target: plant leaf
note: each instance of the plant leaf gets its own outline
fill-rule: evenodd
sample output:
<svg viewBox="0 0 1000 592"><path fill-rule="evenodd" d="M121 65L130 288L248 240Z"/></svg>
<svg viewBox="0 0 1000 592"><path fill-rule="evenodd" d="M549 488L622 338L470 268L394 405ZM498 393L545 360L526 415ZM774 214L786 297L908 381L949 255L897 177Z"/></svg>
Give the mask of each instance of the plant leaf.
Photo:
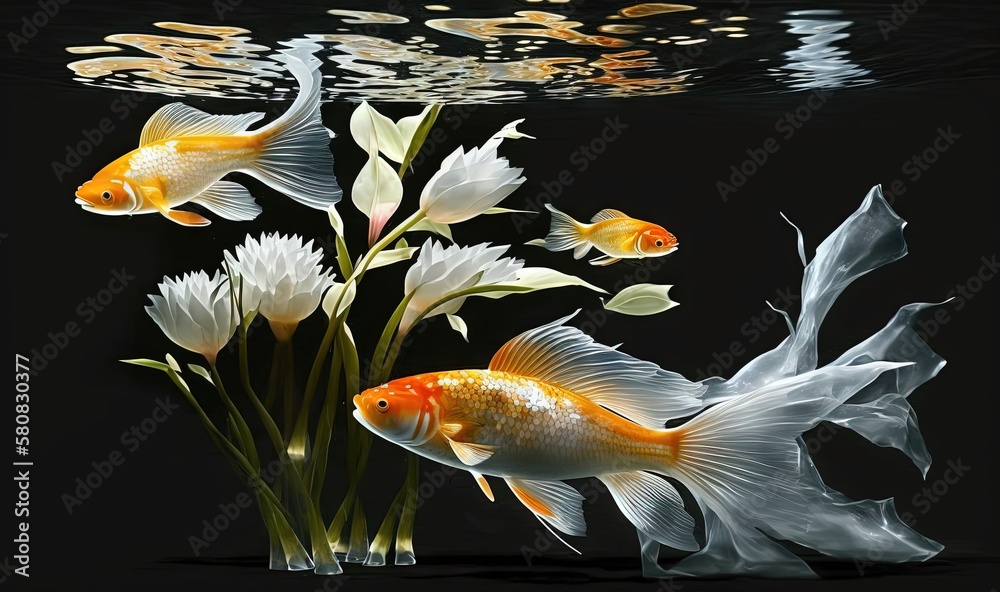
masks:
<svg viewBox="0 0 1000 592"><path fill-rule="evenodd" d="M155 369L162 371L166 371L169 367L168 365L162 362L150 359L140 358L142 359L132 359L120 360L121 362Z"/></svg>
<svg viewBox="0 0 1000 592"><path fill-rule="evenodd" d="M397 249L404 248L408 247L408 244L405 238L400 238L393 247Z"/></svg>
<svg viewBox="0 0 1000 592"><path fill-rule="evenodd" d="M419 249L419 247L404 247L381 251L376 254L368 268L369 270L393 264L402 261L409 260Z"/></svg>
<svg viewBox="0 0 1000 592"><path fill-rule="evenodd" d="M418 153L435 122L441 108L439 104L425 106L421 114L402 118L396 124L401 136L405 149L404 158L401 162L400 175L409 165Z"/></svg>
<svg viewBox="0 0 1000 592"><path fill-rule="evenodd" d="M379 113L364 100L353 112L350 121L350 131L357 144L371 155L377 155L378 151L394 162L402 163L405 152L405 148L399 130L391 119Z"/></svg>
<svg viewBox="0 0 1000 592"><path fill-rule="evenodd" d="M532 214L536 214L539 212L533 211L513 209L501 207L490 207L482 213L489 215L496 214L510 214L519 213Z"/></svg>
<svg viewBox="0 0 1000 592"><path fill-rule="evenodd" d="M427 218L423 218L411 227L407 232L416 231L427 231L438 234L446 238L452 242L454 242L449 225L442 223L435 222Z"/></svg>
<svg viewBox="0 0 1000 592"><path fill-rule="evenodd" d="M553 269L541 267L525 267L518 271L517 281L497 286L499 290L478 294L490 298L500 298L509 294L553 288L572 286L584 287L606 295L608 292L575 276L563 273ZM523 289L517 291L503 290L503 286L519 287Z"/></svg>
<svg viewBox="0 0 1000 592"><path fill-rule="evenodd" d="M607 302L602 302L606 310L634 316L642 316L655 314L663 312L678 305L678 303L670 299L668 293L672 285L636 284L622 290Z"/></svg>
<svg viewBox="0 0 1000 592"><path fill-rule="evenodd" d="M334 282L332 286L329 288L324 296L322 303L322 307L324 311L329 318L333 318L333 308L345 287L345 283Z"/></svg>
<svg viewBox="0 0 1000 592"><path fill-rule="evenodd" d="M166 356L166 360L170 368L172 368L177 374L181 374L182 371L180 366L176 360L169 352Z"/></svg>
<svg viewBox="0 0 1000 592"><path fill-rule="evenodd" d="M339 213L336 209L336 203L329 205L328 214L332 228L333 228L337 236L343 236L344 232L344 223Z"/></svg>
<svg viewBox="0 0 1000 592"><path fill-rule="evenodd" d="M468 332L468 328L464 320L459 316L452 314L446 314L447 319L451 328L460 333L465 341L469 341L467 333Z"/></svg>
<svg viewBox="0 0 1000 592"><path fill-rule="evenodd" d="M368 237L370 246L376 242L378 237L388 220L398 207L402 199L403 189L401 181L391 166L383 159L376 154L370 154L368 161L362 168L354 183L352 191L352 201L370 220Z"/></svg>
<svg viewBox="0 0 1000 592"><path fill-rule="evenodd" d="M188 364L189 369L196 374L202 377L211 384L214 385L214 381L211 375L207 369L199 365L195 364Z"/></svg>

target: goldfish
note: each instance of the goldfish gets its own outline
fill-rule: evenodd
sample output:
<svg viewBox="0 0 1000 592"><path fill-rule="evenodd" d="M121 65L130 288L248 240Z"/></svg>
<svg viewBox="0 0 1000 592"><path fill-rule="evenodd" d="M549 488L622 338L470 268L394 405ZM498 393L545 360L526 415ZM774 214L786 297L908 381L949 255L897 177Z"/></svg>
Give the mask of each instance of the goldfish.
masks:
<svg viewBox="0 0 1000 592"><path fill-rule="evenodd" d="M554 531L577 537L586 534L582 495L564 480L595 477L607 487L621 511L645 537L681 550L698 550L693 521L674 485L663 477L676 478L731 529L771 528L761 518L773 505L794 523L808 525L814 492L805 485L811 466L800 464L799 436L882 373L908 364L881 361L828 368L779 379L753 391L712 404L704 398L708 387L599 343L578 329L564 324L572 315L523 333L508 342L494 356L486 369L432 372L396 379L354 395L354 416L360 424L382 438L426 458L469 472L490 502L496 500L487 476L503 479L516 498L558 538L573 548ZM666 429L668 421L692 416L685 423Z"/></svg>
<svg viewBox="0 0 1000 592"><path fill-rule="evenodd" d="M590 260L592 265L610 265L626 258L633 259L664 256L677 250L678 244L676 237L661 226L633 218L618 210L612 209L601 210L591 220L591 224L581 223L549 204L544 205L552 214L550 233L543 239L535 239L525 244L545 247L551 251L574 250L574 259L581 259L594 247L606 255Z"/></svg>
<svg viewBox="0 0 1000 592"><path fill-rule="evenodd" d="M342 193L335 179L329 143L334 134L322 124L320 112L321 78L318 59L306 54L286 53L284 58L287 67L298 83L300 91L288 110L276 120L255 130L247 129L263 118L265 113L255 112L236 115L212 115L180 103L168 104L156 111L143 127L138 148L108 164L76 191L76 202L89 212L114 216L159 213L173 222L186 226L206 226L210 220L195 212L176 209L189 203L198 205L225 219L242 221L255 219L262 210L244 185L221 178L234 171L247 174L309 207L324 210L341 199Z"/></svg>

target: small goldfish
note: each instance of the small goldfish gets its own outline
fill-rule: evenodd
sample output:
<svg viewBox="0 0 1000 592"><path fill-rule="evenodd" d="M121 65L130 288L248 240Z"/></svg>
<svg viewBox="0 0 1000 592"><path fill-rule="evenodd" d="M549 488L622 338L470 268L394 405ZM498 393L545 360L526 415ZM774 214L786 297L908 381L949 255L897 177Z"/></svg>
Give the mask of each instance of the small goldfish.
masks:
<svg viewBox="0 0 1000 592"><path fill-rule="evenodd" d="M582 259L593 246L606 255L589 261L594 265L609 265L627 258L659 257L674 252L678 247L678 242L674 235L658 225L635 219L618 210L612 209L601 210L591 220L590 224L580 223L549 204L544 205L552 214L550 233L543 239L535 239L525 244L540 246L552 251L574 250L574 259Z"/></svg>
<svg viewBox="0 0 1000 592"><path fill-rule="evenodd" d="M495 498L486 476L502 477L514 494L544 525L570 535L584 536L583 496L562 480L597 476L607 487L625 516L647 537L681 550L697 550L693 518L685 511L680 494L662 475L679 480L733 528L757 519L749 506L761 500L784 505L787 515L807 521L811 495L799 481L797 437L857 391L845 385L866 385L887 369L906 365L882 362L842 367L821 374L805 373L721 402L677 427L665 429L666 421L696 414L711 402L703 400L707 387L596 342L580 330L563 325L567 317L516 336L496 353L487 369L434 372L394 380L354 396L354 417L375 434L422 456L469 472L491 502Z"/></svg>
<svg viewBox="0 0 1000 592"><path fill-rule="evenodd" d="M333 135L322 123L320 113L321 76L319 70L320 61L312 56L288 53L285 59L287 67L299 84L300 92L286 113L271 123L250 132L247 128L264 117L264 113L256 112L237 115L212 115L180 103L169 104L159 109L143 127L138 148L124 155L105 167L76 191L76 202L86 211L107 215L132 215L158 212L176 223L187 226L203 226L211 221L195 212L174 209L192 202L228 220L253 220L262 210L245 187L236 182L220 180L228 173L241 172L257 178L269 186L310 207L324 210L341 199L342 192L335 180L329 142Z"/></svg>

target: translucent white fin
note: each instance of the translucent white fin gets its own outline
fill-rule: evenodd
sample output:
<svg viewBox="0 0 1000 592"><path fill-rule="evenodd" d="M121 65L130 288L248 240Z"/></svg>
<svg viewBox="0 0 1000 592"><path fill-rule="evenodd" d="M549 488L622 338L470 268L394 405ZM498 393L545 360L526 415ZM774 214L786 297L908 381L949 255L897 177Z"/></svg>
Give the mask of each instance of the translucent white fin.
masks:
<svg viewBox="0 0 1000 592"><path fill-rule="evenodd" d="M304 52L284 54L286 65L300 86L299 94L286 113L257 132L263 139L262 151L251 167L245 171L268 185L307 206L323 210L340 201L342 193L334 175L332 155L329 148L330 138L328 130L322 123L320 108L321 87L320 60Z"/></svg>
<svg viewBox="0 0 1000 592"><path fill-rule="evenodd" d="M470 466L474 466L487 460L493 455L495 448L491 446L465 442L459 442L448 438L448 442L452 450L463 464Z"/></svg>
<svg viewBox="0 0 1000 592"><path fill-rule="evenodd" d="M250 125L264 118L264 113L257 112L235 115L213 115L180 103L172 103L162 107L154 113L144 126L141 133L139 147L158 141L171 138L213 135L231 135L246 131Z"/></svg>
<svg viewBox="0 0 1000 592"><path fill-rule="evenodd" d="M574 536L586 536L586 526L582 506L584 498L576 489L560 481L541 481L507 478L506 482L517 498L540 519L563 533Z"/></svg>
<svg viewBox="0 0 1000 592"><path fill-rule="evenodd" d="M621 261L621 258L612 257L608 256L603 256L590 260L589 263L596 266L605 266L613 264Z"/></svg>
<svg viewBox="0 0 1000 592"><path fill-rule="evenodd" d="M191 202L202 206L214 213L228 220L241 221L253 220L261 213L262 209L254 200L246 188L236 182L218 181L196 197Z"/></svg>
<svg viewBox="0 0 1000 592"><path fill-rule="evenodd" d="M639 360L598 342L578 329L564 325L574 314L518 335L499 349L489 364L490 370L507 372L540 380L563 388L585 397L641 425L652 428L662 428L668 420L690 415L701 408L700 396L705 388L675 373L664 370L655 364Z"/></svg>
<svg viewBox="0 0 1000 592"><path fill-rule="evenodd" d="M747 528L765 527L775 524L808 524L814 508L812 490L803 481L803 471L797 439L802 432L814 426L827 414L886 371L901 367L901 363L873 362L868 364L830 367L783 379L709 409L683 425L668 431L676 446L673 456L666 462L665 473L679 480L731 527L742 525Z"/></svg>
<svg viewBox="0 0 1000 592"><path fill-rule="evenodd" d="M699 546L693 535L695 521L684 509L683 501L676 489L664 478L640 471L606 474L597 476L608 488L621 511L639 530L660 543L677 549L692 551L698 550Z"/></svg>
<svg viewBox="0 0 1000 592"><path fill-rule="evenodd" d="M619 210L608 208L602 210L593 216L591 220L592 223L616 219L629 218L629 216Z"/></svg>
<svg viewBox="0 0 1000 592"><path fill-rule="evenodd" d="M576 247L573 252L574 259L578 260L582 258L591 250L592 246L589 241L585 241Z"/></svg>
<svg viewBox="0 0 1000 592"><path fill-rule="evenodd" d="M588 226L579 223L571 217L558 210L548 202L545 206L551 213L550 230L545 239L537 239L528 243L545 248L550 251L561 251L573 249L577 249L582 246L581 243L585 243L584 232ZM573 256L577 259L581 258L586 251L577 256L575 250Z"/></svg>

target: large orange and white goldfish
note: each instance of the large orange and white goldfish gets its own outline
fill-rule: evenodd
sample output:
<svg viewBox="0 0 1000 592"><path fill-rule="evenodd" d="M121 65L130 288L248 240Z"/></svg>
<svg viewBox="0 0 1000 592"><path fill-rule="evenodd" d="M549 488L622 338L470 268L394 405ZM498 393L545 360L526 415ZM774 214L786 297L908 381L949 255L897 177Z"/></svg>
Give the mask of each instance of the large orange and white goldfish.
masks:
<svg viewBox="0 0 1000 592"><path fill-rule="evenodd" d="M221 181L222 177L233 172L246 173L307 206L324 210L341 199L342 193L335 179L329 143L332 133L322 124L320 112L321 77L318 60L309 54L284 54L287 67L299 84L300 92L286 113L271 123L250 132L247 128L264 117L264 113L257 112L238 115L212 115L180 103L168 104L157 111L144 126L138 147L105 167L76 191L76 202L86 211L107 215L129 215L159 213L176 223L188 226L207 226L211 221L194 212L175 209L192 202L228 220L253 220L262 210L245 187L233 181Z"/></svg>
<svg viewBox="0 0 1000 592"><path fill-rule="evenodd" d="M594 265L609 265L627 258L633 259L664 256L678 249L677 238L661 226L633 218L618 210L604 209L597 213L588 224L579 222L549 204L544 205L552 214L549 234L543 239L535 239L525 244L541 246L551 251L561 251L573 249L575 259L582 259L593 246L606 255L593 259L589 262Z"/></svg>
<svg viewBox="0 0 1000 592"><path fill-rule="evenodd" d="M730 526L755 525L754 504L781 505L783 514L807 522L812 493L798 483L801 470L798 436L886 370L907 364L875 362L799 374L716 404L678 427L665 429L666 421L690 416L705 408L705 386L596 342L577 329L563 325L567 317L514 337L495 354L487 369L427 373L394 380L354 396L355 418L372 432L415 453L471 473L489 500L495 499L486 476L503 478L516 497L547 526L571 535L584 536L583 496L562 480L597 476L607 487L621 510L640 532L657 542L684 550L697 550L693 518L686 512L680 494L663 476L676 478Z"/></svg>

